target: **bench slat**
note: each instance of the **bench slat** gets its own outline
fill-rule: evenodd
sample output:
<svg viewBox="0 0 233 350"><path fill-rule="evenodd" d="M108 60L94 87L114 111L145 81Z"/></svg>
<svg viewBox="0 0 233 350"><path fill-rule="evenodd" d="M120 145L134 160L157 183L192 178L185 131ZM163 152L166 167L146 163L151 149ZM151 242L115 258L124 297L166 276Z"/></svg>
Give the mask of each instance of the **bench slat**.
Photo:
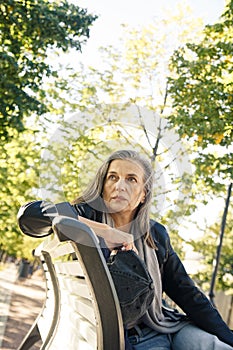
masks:
<svg viewBox="0 0 233 350"><path fill-rule="evenodd" d="M67 349L80 350L92 350L96 349L91 346L93 345L88 344L85 340L85 339L80 338L74 339L72 343L68 343L65 338L65 334L63 334L63 338L61 334L61 336L56 338L56 342L54 342L49 346L49 350L56 350L61 349L59 350L65 349L63 350Z"/></svg>
<svg viewBox="0 0 233 350"><path fill-rule="evenodd" d="M66 274L73 276L82 276L83 278L84 274L83 271L78 260L74 260L76 261L57 262L55 264L55 268L57 273Z"/></svg>
<svg viewBox="0 0 233 350"><path fill-rule="evenodd" d="M51 240L51 236L47 237L37 248L36 246L34 254L36 256L41 256L43 250L49 251L56 248L60 243L60 242L59 238L55 235L54 234Z"/></svg>
<svg viewBox="0 0 233 350"><path fill-rule="evenodd" d="M66 337L67 342L72 342L74 338L75 339L82 338L86 340L86 342L93 346L93 348L95 348L97 343L97 340L96 327L93 325L88 321L81 316L77 314L68 311L63 310L61 313L60 321L57 332L64 332ZM66 326L69 325L69 327Z"/></svg>
<svg viewBox="0 0 233 350"><path fill-rule="evenodd" d="M77 277L77 278L70 276L72 277L65 276L63 279L60 274L58 277L60 288L68 291L69 292L85 298L85 297L91 299L91 298L88 286L85 280Z"/></svg>
<svg viewBox="0 0 233 350"><path fill-rule="evenodd" d="M95 311L93 308L92 302L86 298L78 297L77 295L69 294L71 295L65 294L67 295L63 295L63 304L67 307L69 304L71 308L71 312L76 313L82 316L83 318L89 320L95 327L96 323Z"/></svg>
<svg viewBox="0 0 233 350"><path fill-rule="evenodd" d="M57 258L66 255L74 253L74 247L71 242L60 242L60 244L55 248L50 251L50 253L52 258Z"/></svg>

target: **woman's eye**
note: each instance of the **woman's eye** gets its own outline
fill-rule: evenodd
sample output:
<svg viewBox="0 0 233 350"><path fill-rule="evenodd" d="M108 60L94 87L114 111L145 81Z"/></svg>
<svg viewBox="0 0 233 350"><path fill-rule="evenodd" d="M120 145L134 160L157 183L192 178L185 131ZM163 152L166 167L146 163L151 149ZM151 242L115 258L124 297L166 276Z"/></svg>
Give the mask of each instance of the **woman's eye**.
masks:
<svg viewBox="0 0 233 350"><path fill-rule="evenodd" d="M130 182L136 182L136 179L133 177L129 177L128 180Z"/></svg>
<svg viewBox="0 0 233 350"><path fill-rule="evenodd" d="M115 175L109 175L108 179L113 181L117 178L116 177Z"/></svg>

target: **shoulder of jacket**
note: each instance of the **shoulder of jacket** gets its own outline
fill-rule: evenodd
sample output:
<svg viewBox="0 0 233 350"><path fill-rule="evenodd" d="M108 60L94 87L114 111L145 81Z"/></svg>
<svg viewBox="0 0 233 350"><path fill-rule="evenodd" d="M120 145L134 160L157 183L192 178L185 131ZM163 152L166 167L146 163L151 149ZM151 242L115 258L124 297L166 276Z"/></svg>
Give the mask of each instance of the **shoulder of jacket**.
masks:
<svg viewBox="0 0 233 350"><path fill-rule="evenodd" d="M156 251L157 256L160 268L162 274L163 269L163 265L166 261L169 255L170 243L170 239L167 231L165 227L165 226L154 220L150 220L150 231L156 245L158 249Z"/></svg>
<svg viewBox="0 0 233 350"><path fill-rule="evenodd" d="M163 256L167 256L170 248L170 238L165 226L154 220L150 220L150 231L153 239L158 248L158 254L162 254Z"/></svg>
<svg viewBox="0 0 233 350"><path fill-rule="evenodd" d="M102 214L90 204L85 202L85 203L74 204L74 207L77 211L78 215L79 215L91 220L100 221L102 220Z"/></svg>
<svg viewBox="0 0 233 350"><path fill-rule="evenodd" d="M163 225L156 221L152 219L150 219L150 227L151 233L153 237L154 238L158 241L165 240L169 239L169 236L167 231L164 225Z"/></svg>

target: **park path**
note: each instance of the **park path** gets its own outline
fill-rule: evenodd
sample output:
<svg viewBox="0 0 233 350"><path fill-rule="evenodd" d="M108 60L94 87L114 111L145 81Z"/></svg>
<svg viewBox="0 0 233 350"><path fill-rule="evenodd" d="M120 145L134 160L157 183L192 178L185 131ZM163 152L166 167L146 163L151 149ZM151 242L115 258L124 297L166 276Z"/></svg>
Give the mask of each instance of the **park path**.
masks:
<svg viewBox="0 0 233 350"><path fill-rule="evenodd" d="M0 350L7 350L12 349L16 350L27 333L42 308L45 295L45 284L40 271L36 271L31 277L22 280L18 280L17 277L18 268L12 263L11 263L0 266ZM38 350L40 343L37 344L30 350Z"/></svg>

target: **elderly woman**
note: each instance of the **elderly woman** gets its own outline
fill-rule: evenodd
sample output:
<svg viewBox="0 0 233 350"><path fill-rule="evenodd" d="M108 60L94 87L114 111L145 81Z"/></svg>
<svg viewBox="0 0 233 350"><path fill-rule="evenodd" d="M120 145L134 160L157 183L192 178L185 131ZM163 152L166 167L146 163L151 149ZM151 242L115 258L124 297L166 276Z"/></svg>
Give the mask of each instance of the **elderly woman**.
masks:
<svg viewBox="0 0 233 350"><path fill-rule="evenodd" d="M76 199L72 204L77 213L78 219L92 228L99 237L104 255L106 260L114 248L129 250L133 249L145 262L156 286L154 300L145 313L140 319L135 319L125 332L126 348L138 350L144 349L203 350L233 349L233 333L224 322L218 312L203 293L195 285L192 279L188 276L182 263L172 247L166 228L150 218L150 211L153 183L153 171L149 161L134 151L128 150L121 150L111 154L98 170L95 179L85 191L82 196ZM43 202L40 202L40 212L36 217L34 207L38 206L38 202L32 202L22 207L19 212L19 224L22 231L26 234L38 237L51 233L51 219L43 213ZM163 306L162 294L164 291L184 312L185 316L175 312L168 312Z"/></svg>

